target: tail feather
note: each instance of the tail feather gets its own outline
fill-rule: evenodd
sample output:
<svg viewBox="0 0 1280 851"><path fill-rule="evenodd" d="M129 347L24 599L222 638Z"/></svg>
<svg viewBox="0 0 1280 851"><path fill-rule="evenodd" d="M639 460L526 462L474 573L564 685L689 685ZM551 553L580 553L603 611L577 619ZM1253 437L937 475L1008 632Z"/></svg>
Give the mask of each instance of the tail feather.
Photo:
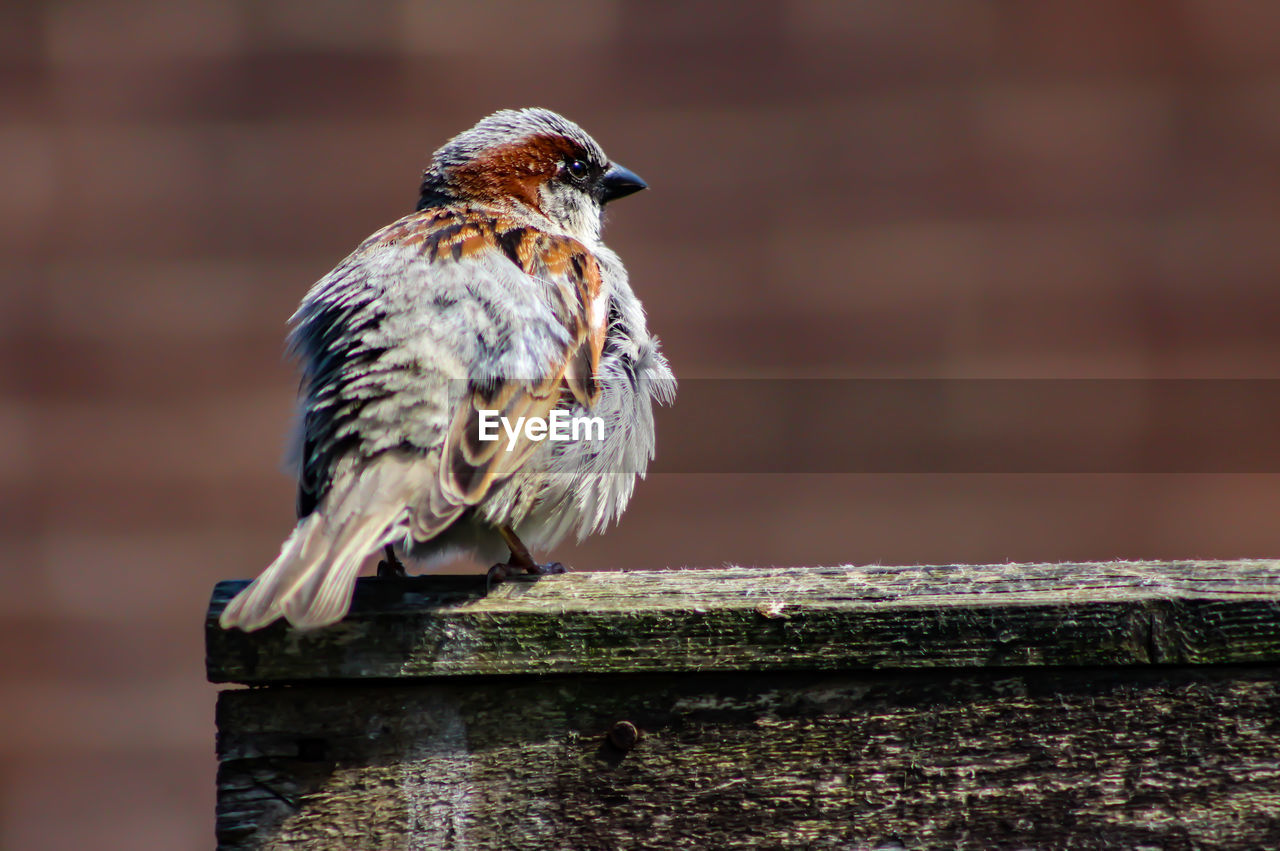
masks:
<svg viewBox="0 0 1280 851"><path fill-rule="evenodd" d="M390 542L388 527L404 509L403 505L377 515L354 517L334 540L323 568L307 572L293 591L283 602L283 615L297 628L316 628L336 622L346 614L350 605L355 578L365 557Z"/></svg>
<svg viewBox="0 0 1280 851"><path fill-rule="evenodd" d="M277 559L256 579L229 603L218 621L223 628L238 627L247 631L259 629L283 616L296 627L307 629L325 626L340 620L349 609L356 576L365 557L403 533L402 526L420 472L411 461L386 456L373 464L348 473L345 484L336 480L322 504L302 521L285 542Z"/></svg>

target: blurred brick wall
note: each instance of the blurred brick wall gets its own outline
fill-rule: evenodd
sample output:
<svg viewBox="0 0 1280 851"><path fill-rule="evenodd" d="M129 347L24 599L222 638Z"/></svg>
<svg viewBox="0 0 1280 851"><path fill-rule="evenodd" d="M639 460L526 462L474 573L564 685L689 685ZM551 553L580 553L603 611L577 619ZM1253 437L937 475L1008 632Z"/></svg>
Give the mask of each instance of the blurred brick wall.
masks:
<svg viewBox="0 0 1280 851"><path fill-rule="evenodd" d="M297 379L281 355L285 321L305 289L368 233L409 209L429 150L496 107L542 104L575 118L654 189L615 208L609 231L681 376L1276 376L1280 363L1280 6L1243 0L1016 2L605 2L491 3L116 0L10 4L0 12L0 391L0 848L207 848L213 840L212 688L202 682L201 611L215 579L256 575L292 524L292 485L280 465ZM1280 481L1274 476L669 476L651 477L618 531L556 555L581 567L1280 555Z"/></svg>

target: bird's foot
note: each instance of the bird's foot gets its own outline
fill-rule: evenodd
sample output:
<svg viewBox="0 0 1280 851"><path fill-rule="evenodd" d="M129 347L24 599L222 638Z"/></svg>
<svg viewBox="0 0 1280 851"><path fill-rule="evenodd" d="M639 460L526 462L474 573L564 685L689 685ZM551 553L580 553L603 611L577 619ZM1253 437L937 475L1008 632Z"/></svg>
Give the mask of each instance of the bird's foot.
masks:
<svg viewBox="0 0 1280 851"><path fill-rule="evenodd" d="M396 555L393 548L390 546L385 547L385 559L379 562L376 574L378 578L387 579L401 579L407 577L407 572L404 565Z"/></svg>
<svg viewBox="0 0 1280 851"><path fill-rule="evenodd" d="M500 583L513 576L523 573L527 575L550 575L567 573L568 569L562 563L554 562L543 564L534 563L529 565L513 564L508 562L493 565L487 573L486 584L486 591L491 590L492 586Z"/></svg>

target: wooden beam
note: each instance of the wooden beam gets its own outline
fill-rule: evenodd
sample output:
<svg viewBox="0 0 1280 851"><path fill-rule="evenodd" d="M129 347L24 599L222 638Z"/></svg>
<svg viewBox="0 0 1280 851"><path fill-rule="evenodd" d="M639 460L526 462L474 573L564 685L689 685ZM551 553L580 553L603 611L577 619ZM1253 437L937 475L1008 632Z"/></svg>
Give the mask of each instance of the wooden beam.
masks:
<svg viewBox="0 0 1280 851"><path fill-rule="evenodd" d="M250 634L219 629L216 617L245 582L223 582L216 587L206 621L208 675L212 681L247 683L561 673L824 671L901 668L1259 663L1280 662L1280 561L1162 562L726 569L580 573L508 581L486 596L480 576L432 576L359 580L351 615L332 627L304 633L279 624Z"/></svg>
<svg viewBox="0 0 1280 851"><path fill-rule="evenodd" d="M1280 848L1280 679L1275 668L1148 667L1123 669L938 670L906 672L597 676L315 685L226 690L219 696L219 851L447 848L471 849L956 848ZM610 732L628 725L641 733L633 747L619 747Z"/></svg>

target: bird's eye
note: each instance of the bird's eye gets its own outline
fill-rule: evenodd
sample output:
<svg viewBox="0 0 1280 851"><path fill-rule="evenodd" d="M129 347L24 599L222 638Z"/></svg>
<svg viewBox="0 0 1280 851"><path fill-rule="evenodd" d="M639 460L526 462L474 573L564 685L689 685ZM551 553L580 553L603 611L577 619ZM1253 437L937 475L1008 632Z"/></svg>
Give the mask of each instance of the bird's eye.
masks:
<svg viewBox="0 0 1280 851"><path fill-rule="evenodd" d="M575 180L581 180L585 178L589 171L589 167L587 163L579 159L569 160L565 165L566 171L571 178Z"/></svg>

